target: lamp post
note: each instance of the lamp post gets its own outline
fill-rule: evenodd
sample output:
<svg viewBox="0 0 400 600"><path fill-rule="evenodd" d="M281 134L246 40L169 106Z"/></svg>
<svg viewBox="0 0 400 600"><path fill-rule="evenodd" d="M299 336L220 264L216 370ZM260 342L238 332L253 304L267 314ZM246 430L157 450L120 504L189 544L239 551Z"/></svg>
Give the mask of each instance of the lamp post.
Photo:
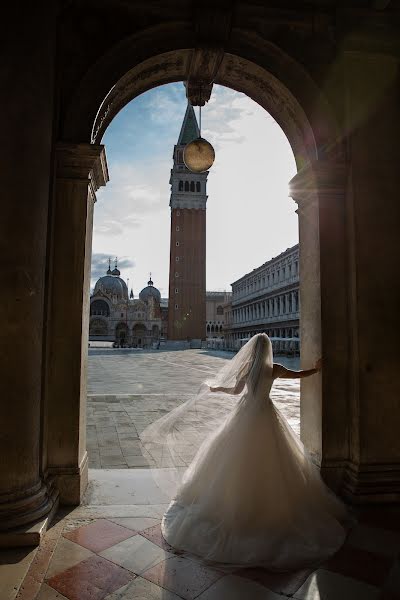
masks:
<svg viewBox="0 0 400 600"><path fill-rule="evenodd" d="M126 328L127 342L129 345L129 337L128 318L129 299L129 278L127 278L127 288L126 313Z"/></svg>

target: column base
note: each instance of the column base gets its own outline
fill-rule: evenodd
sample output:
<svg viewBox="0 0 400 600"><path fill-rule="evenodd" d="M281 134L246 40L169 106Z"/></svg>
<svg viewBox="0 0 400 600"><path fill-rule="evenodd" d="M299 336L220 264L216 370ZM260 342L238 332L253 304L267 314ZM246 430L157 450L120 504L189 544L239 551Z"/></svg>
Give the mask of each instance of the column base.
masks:
<svg viewBox="0 0 400 600"><path fill-rule="evenodd" d="M49 472L55 479L59 494L59 500L61 505L79 505L86 490L88 483L88 455L86 451L79 467L50 467Z"/></svg>
<svg viewBox="0 0 400 600"><path fill-rule="evenodd" d="M0 548L5 548L29 546L39 546L58 509L58 490L53 489L51 498L52 502L52 506L47 515L33 522L20 527L15 528L0 532Z"/></svg>
<svg viewBox="0 0 400 600"><path fill-rule="evenodd" d="M38 545L52 520L58 507L58 500L59 494L53 478L49 478L46 482L40 482L34 492L13 502L10 500L6 503L2 503L1 510L0 548L4 548L18 546L25 546Z"/></svg>
<svg viewBox="0 0 400 600"><path fill-rule="evenodd" d="M31 524L45 517L51 512L58 497L58 491L53 478L47 478L46 481L41 480L33 487L21 493L13 493L0 497L0 532L7 532L12 529L25 528L29 528Z"/></svg>
<svg viewBox="0 0 400 600"><path fill-rule="evenodd" d="M353 463L348 463L344 475L343 485L341 492L344 498L354 504L360 505L384 503L400 503L400 463L389 463L357 465Z"/></svg>

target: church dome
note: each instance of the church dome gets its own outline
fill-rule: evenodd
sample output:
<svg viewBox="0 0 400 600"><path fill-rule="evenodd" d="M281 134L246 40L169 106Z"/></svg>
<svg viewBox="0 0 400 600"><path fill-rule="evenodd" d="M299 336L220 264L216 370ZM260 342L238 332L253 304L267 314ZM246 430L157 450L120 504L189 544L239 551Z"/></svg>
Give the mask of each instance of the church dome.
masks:
<svg viewBox="0 0 400 600"><path fill-rule="evenodd" d="M128 289L126 283L119 276L107 274L99 279L96 283L94 290L94 294L101 292L105 294L110 296L114 295L122 299L128 299Z"/></svg>
<svg viewBox="0 0 400 600"><path fill-rule="evenodd" d="M157 303L161 301L161 296L160 291L156 288L154 286L153 282L150 277L150 279L148 282L148 286L143 289L140 293L139 296L140 300L145 301L149 300L147 299L152 296L156 299Z"/></svg>

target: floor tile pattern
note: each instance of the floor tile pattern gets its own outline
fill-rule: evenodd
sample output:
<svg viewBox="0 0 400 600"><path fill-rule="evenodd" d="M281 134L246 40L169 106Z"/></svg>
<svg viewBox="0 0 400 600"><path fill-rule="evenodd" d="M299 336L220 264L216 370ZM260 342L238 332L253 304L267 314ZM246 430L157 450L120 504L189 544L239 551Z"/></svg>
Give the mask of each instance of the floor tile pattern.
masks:
<svg viewBox="0 0 400 600"><path fill-rule="evenodd" d="M89 524L79 524L75 529L65 528L49 566L45 581L36 600L134 600L275 600L291 598L298 600L400 600L400 531L378 528L372 519L372 524L361 517L360 522L351 533L342 549L318 568L287 573L272 573L262 568L221 570L205 564L194 556L175 552L162 537L159 518L138 516L95 519ZM378 543L373 547L371 539Z"/></svg>

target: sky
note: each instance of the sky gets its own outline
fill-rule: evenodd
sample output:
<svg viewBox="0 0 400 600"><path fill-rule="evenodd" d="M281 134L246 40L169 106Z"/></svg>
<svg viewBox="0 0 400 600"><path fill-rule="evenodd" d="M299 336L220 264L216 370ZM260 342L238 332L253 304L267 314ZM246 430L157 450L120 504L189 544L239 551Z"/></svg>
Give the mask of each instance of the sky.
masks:
<svg viewBox="0 0 400 600"><path fill-rule="evenodd" d="M231 291L231 283L298 242L298 222L295 203L288 195L288 182L296 173L294 157L288 141L280 127L265 110L245 95L221 86L214 86L211 99L202 110L202 136L213 144L216 154L215 162L209 173L207 188L207 290ZM102 140L105 145L110 177L109 183L98 191L95 207L92 258L92 286L108 269L108 257L118 257L118 267L136 296L148 281L150 271L154 283L164 298L168 296L170 225L170 188L169 181L173 149L179 135L187 103L183 83L174 83L155 88L135 98L111 122Z"/></svg>

